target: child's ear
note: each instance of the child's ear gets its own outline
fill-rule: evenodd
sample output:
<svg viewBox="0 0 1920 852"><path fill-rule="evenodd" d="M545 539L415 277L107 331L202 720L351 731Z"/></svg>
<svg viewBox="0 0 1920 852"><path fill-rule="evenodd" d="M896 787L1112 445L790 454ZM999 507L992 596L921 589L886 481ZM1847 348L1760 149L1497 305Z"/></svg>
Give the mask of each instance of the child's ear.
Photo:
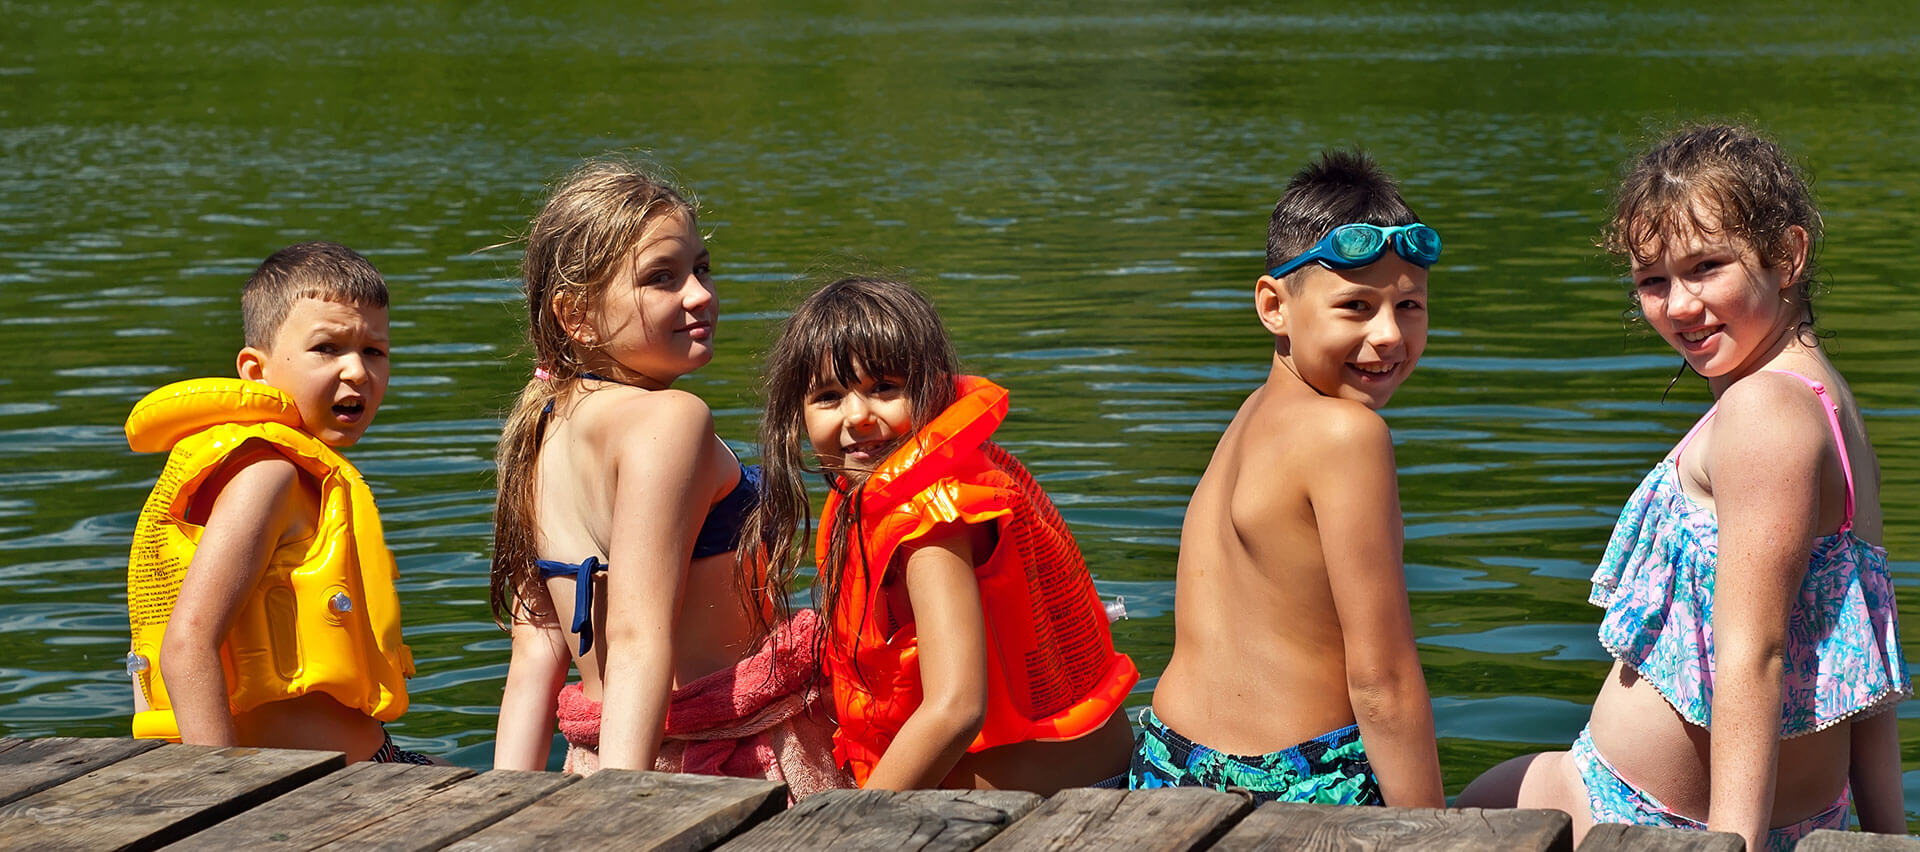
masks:
<svg viewBox="0 0 1920 852"><path fill-rule="evenodd" d="M583 345L592 346L597 343L597 335L590 323L583 294L566 290L558 290L551 295L549 307L562 329L575 341Z"/></svg>
<svg viewBox="0 0 1920 852"><path fill-rule="evenodd" d="M248 346L240 350L236 358L236 373L243 380L259 382L264 380L264 364L268 356L264 351Z"/></svg>
<svg viewBox="0 0 1920 852"><path fill-rule="evenodd" d="M1285 284L1271 276L1263 275L1256 282L1254 293L1254 305L1258 316L1263 326L1271 333L1277 336L1285 337L1288 333L1285 323L1287 295Z"/></svg>
<svg viewBox="0 0 1920 852"><path fill-rule="evenodd" d="M1786 265L1786 274L1781 285L1783 289L1800 280L1807 266L1810 250L1810 235L1802 226L1794 225L1788 228L1788 255Z"/></svg>

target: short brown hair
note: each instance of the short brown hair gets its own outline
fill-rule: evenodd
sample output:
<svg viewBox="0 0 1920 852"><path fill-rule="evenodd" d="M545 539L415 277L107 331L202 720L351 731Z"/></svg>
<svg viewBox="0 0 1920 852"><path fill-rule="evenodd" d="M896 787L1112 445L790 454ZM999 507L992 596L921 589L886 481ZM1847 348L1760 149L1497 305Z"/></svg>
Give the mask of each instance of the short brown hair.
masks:
<svg viewBox="0 0 1920 852"><path fill-rule="evenodd" d="M323 241L311 241L288 246L269 256L249 278L243 287L241 297L245 345L262 349L269 348L296 301L305 298L314 298L364 307L388 307L388 292L382 276L368 260L344 245Z"/></svg>

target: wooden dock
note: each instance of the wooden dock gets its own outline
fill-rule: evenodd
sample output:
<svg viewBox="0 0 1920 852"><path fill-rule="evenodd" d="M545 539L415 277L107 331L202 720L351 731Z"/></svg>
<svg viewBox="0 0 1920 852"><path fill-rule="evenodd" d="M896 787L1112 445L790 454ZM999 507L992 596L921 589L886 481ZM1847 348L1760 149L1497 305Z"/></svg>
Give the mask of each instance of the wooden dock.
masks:
<svg viewBox="0 0 1920 852"><path fill-rule="evenodd" d="M183 849L576 850L975 850L1342 850L1570 850L1570 819L1561 811L1355 808L1273 803L1255 808L1244 795L1195 789L1140 791L1074 789L1048 798L1011 791L832 791L788 807L784 784L648 772L605 771L585 780L563 774L361 763L348 765L334 752L189 746L123 739L0 739L0 849ZM1741 850L1737 836L1605 825L1588 835L1582 850ZM1798 846L1806 852L1920 850L1920 839L1820 831Z"/></svg>

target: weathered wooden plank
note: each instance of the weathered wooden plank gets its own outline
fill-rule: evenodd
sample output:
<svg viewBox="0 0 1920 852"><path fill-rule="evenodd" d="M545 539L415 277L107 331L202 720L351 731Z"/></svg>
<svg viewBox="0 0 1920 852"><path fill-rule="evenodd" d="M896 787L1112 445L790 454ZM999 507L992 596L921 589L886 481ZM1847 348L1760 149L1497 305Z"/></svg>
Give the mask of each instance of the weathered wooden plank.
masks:
<svg viewBox="0 0 1920 852"><path fill-rule="evenodd" d="M1213 849L1237 852L1268 850L1387 850L1410 848L1426 850L1530 850L1571 852L1571 820L1563 811L1547 810L1428 809L1318 805L1272 802L1263 804L1226 834Z"/></svg>
<svg viewBox="0 0 1920 852"><path fill-rule="evenodd" d="M497 770L466 779L442 790L407 811L369 825L322 848L332 850L352 849L358 852L414 852L440 849L515 813L553 792L579 780L578 776L552 772ZM582 814L581 819L597 818Z"/></svg>
<svg viewBox="0 0 1920 852"><path fill-rule="evenodd" d="M1920 849L1920 839L1909 836L1827 830L1817 830L1809 834L1796 845L1795 852L1914 852Z"/></svg>
<svg viewBox="0 0 1920 852"><path fill-rule="evenodd" d="M1203 848L1212 843L1253 807L1248 795L1195 788L1182 788L1128 791L1107 789L1077 788L1063 791L982 845L983 851L1076 849L1135 850L1142 852L1173 852Z"/></svg>
<svg viewBox="0 0 1920 852"><path fill-rule="evenodd" d="M0 804L11 802L85 774L96 769L158 747L162 741L121 738L86 738L57 737L31 740L7 740L0 752Z"/></svg>
<svg viewBox="0 0 1920 852"><path fill-rule="evenodd" d="M1657 850L1661 852L1744 852L1744 843L1738 834L1616 824L1599 824L1590 829L1578 848L1583 852L1636 852L1640 850Z"/></svg>
<svg viewBox="0 0 1920 852"><path fill-rule="evenodd" d="M741 835L721 848L727 852L748 852L752 850L832 849L836 852L891 852L895 850L917 850L924 852L973 850L1041 804L1042 796L1018 791L923 790L900 793L866 790L834 790L812 796Z"/></svg>
<svg viewBox="0 0 1920 852"><path fill-rule="evenodd" d="M404 810L417 806L421 801L474 773L470 770L456 767L363 763L353 765L276 798L269 807L251 809L179 841L169 848L184 849L234 848L315 849Z"/></svg>
<svg viewBox="0 0 1920 852"><path fill-rule="evenodd" d="M558 791L448 848L464 851L562 848L573 850L692 850L708 848L785 809L787 787L779 782L637 771L605 770Z"/></svg>
<svg viewBox="0 0 1920 852"><path fill-rule="evenodd" d="M171 842L345 766L343 754L336 752L194 746L167 744L94 770L82 776L0 807L0 836L16 848L53 849L145 849Z"/></svg>

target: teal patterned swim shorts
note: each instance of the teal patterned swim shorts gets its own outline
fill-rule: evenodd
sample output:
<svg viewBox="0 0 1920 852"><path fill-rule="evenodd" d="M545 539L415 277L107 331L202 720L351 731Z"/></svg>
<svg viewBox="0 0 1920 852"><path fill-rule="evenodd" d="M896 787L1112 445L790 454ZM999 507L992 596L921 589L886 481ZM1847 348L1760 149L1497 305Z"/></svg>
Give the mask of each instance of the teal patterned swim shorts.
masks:
<svg viewBox="0 0 1920 852"><path fill-rule="evenodd" d="M1141 714L1142 731L1131 761L1128 780L1130 789L1174 787L1241 788L1251 792L1256 803L1275 801L1351 805L1384 805L1380 787L1365 753L1357 725L1350 725L1283 750L1259 756L1229 755L1192 742L1161 723L1149 707Z"/></svg>

